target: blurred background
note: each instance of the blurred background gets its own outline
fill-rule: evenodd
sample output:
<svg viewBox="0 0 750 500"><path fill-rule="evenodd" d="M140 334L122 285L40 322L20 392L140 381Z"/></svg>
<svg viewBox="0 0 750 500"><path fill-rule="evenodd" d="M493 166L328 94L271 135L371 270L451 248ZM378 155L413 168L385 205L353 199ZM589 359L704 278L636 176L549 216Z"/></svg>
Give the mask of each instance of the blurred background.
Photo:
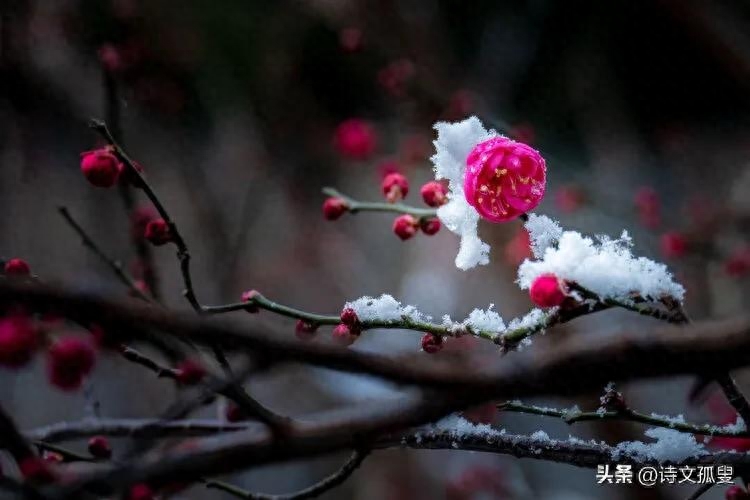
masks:
<svg viewBox="0 0 750 500"><path fill-rule="evenodd" d="M419 186L431 178L432 123L478 115L487 126L537 147L548 161L548 195L538 210L588 234L633 235L636 253L665 261L687 288L687 310L694 319L740 314L748 305L750 186L750 5L728 0L579 1L331 0L263 1L1 0L0 15L0 256L25 258L41 280L115 296L128 293L104 265L87 251L56 211L65 205L109 255L120 260L172 308L190 310L182 298L178 265L171 247L152 249L153 266L146 268L131 243L131 220L144 200L127 188L96 189L79 172L79 153L102 145L85 124L90 117L106 119L168 207L191 249L198 297L207 304L236 301L243 290L255 288L272 299L314 312L337 313L346 300L386 292L435 316L465 317L473 308L494 304L506 321L532 308L527 296L513 284L518 263L531 254L520 223L481 224L480 235L492 245L491 264L462 273L453 264L459 240L446 230L401 242L391 231L392 216L366 213L329 222L321 216L322 186L333 186L360 200L381 200L381 175L396 168L411 180L407 203L420 206ZM684 498L694 487L643 488L596 485L593 470L468 452L391 450L376 453L340 488L323 496L332 499L442 499L507 498L581 499ZM25 429L86 416L96 400L104 417L153 417L175 398L175 386L113 356L102 357L85 392L64 394L45 384L43 360L20 372L0 371L0 398ZM248 388L272 409L295 415L344 404L374 404L396 390L368 379L293 367L252 380ZM718 423L735 421L712 387L699 401L688 402L689 378L621 386L633 408ZM547 431L552 437L582 436L611 442L644 438L642 426L604 423L567 425L551 418L492 413L483 408L469 416L517 432ZM252 470L225 479L253 491L284 493L306 486L336 468L345 456ZM561 341L567 335L605 335L652 321L615 311L577 320L535 340L530 350ZM418 333L388 331L366 333L354 348L389 352L418 350ZM353 159L341 145L341 123L364 125L368 150ZM281 335L293 335L293 322L267 314L235 313L235 321L271 327ZM544 404L596 409L598 393L571 400L542 400ZM197 485L176 495L179 499L230 498ZM736 440L712 445L748 450L750 442ZM221 403L203 410L207 416L222 411ZM737 374L741 385L750 392L750 378ZM704 498L724 498L717 486ZM489 349L482 344L461 343L462 348Z"/></svg>

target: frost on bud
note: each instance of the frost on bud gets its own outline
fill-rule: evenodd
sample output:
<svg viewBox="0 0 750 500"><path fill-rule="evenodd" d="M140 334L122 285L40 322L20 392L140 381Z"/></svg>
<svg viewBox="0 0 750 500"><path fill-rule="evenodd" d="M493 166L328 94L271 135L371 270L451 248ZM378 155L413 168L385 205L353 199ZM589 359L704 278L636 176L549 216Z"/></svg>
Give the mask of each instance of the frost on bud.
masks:
<svg viewBox="0 0 750 500"><path fill-rule="evenodd" d="M144 233L144 237L151 243L157 246L161 246L173 241L173 236L167 222L161 218L157 218L147 223Z"/></svg>
<svg viewBox="0 0 750 500"><path fill-rule="evenodd" d="M88 442L88 450L91 455L96 458L101 459L109 459L112 454L112 450L108 439L104 436L99 435L91 437Z"/></svg>
<svg viewBox="0 0 750 500"><path fill-rule="evenodd" d="M12 258L6 262L4 267L4 271L7 276L15 276L20 277L25 276L29 276L31 271L29 264L25 260L18 258Z"/></svg>
<svg viewBox="0 0 750 500"><path fill-rule="evenodd" d="M446 187L441 182L435 181L430 181L423 185L420 190L420 193L425 203L431 207L439 207L447 202L446 196L447 192Z"/></svg>
<svg viewBox="0 0 750 500"><path fill-rule="evenodd" d="M341 323L348 326L354 326L359 324L359 319L354 309L350 308L344 308L341 313L340 316Z"/></svg>
<svg viewBox="0 0 750 500"><path fill-rule="evenodd" d="M443 347L444 342L443 337L438 335L434 335L430 333L425 333L421 339L421 344L422 350L429 354L433 354L439 352Z"/></svg>
<svg viewBox="0 0 750 500"><path fill-rule="evenodd" d="M37 484L47 484L55 481L56 478L54 473L48 464L48 463L36 456L27 456L26 458L22 459L18 465L20 473L25 480Z"/></svg>
<svg viewBox="0 0 750 500"><path fill-rule="evenodd" d="M614 384L610 383L605 389L605 393L600 398L600 406L608 411L619 412L625 410L627 407L624 397L621 393L615 390Z"/></svg>
<svg viewBox="0 0 750 500"><path fill-rule="evenodd" d="M66 337L60 339L51 346L48 352L47 370L50 383L60 389L69 391L78 389L87 375L92 371L95 363L95 352L91 344L77 337Z"/></svg>
<svg viewBox="0 0 750 500"><path fill-rule="evenodd" d="M81 170L85 178L94 186L107 188L113 186L117 181L120 170L120 163L116 157L108 147L81 153Z"/></svg>
<svg viewBox="0 0 750 500"><path fill-rule="evenodd" d="M728 487L725 491L724 495L726 500L746 500L750 499L750 493L749 493L739 485L733 485Z"/></svg>
<svg viewBox="0 0 750 500"><path fill-rule="evenodd" d="M185 359L177 366L175 379L182 385L195 385L201 382L201 381L206 375L206 371L202 364L192 359Z"/></svg>
<svg viewBox="0 0 750 500"><path fill-rule="evenodd" d="M317 325L308 322L300 319L301 320L297 320L295 327L295 335L301 340L308 340L312 339L315 335L317 329Z"/></svg>
<svg viewBox="0 0 750 500"><path fill-rule="evenodd" d="M348 208L346 204L342 199L335 197L328 197L324 202L323 206L323 210L324 218L328 220L335 220L339 218L346 212Z"/></svg>
<svg viewBox="0 0 750 500"><path fill-rule="evenodd" d="M542 200L546 187L546 164L539 152L527 145L504 137L494 137L476 145L467 157L464 184L464 192L466 200L484 218L492 222L503 222L511 220L535 208Z"/></svg>
<svg viewBox="0 0 750 500"><path fill-rule="evenodd" d="M567 286L564 281L560 279L554 274L544 274L537 277L532 283L529 290L531 300L539 307L553 307L562 305L565 300L569 295Z"/></svg>
<svg viewBox="0 0 750 500"><path fill-rule="evenodd" d="M258 313L259 309L258 305L254 302L256 298L260 296L260 293L256 290L252 290L246 291L241 294L241 302L248 302L248 304L245 308L245 311L252 314Z"/></svg>
<svg viewBox="0 0 750 500"><path fill-rule="evenodd" d="M434 235L440 230L441 226L440 220L437 218L428 218L420 220L420 228L424 234L429 235Z"/></svg>
<svg viewBox="0 0 750 500"><path fill-rule="evenodd" d="M143 483L139 483L132 486L127 496L127 500L155 500L155 493L151 487Z"/></svg>
<svg viewBox="0 0 750 500"><path fill-rule="evenodd" d="M334 137L334 144L339 153L343 156L349 159L360 160L364 160L370 157L375 150L376 142L376 135L374 129L367 121L361 119L353 118L341 122L336 129Z"/></svg>
<svg viewBox="0 0 750 500"><path fill-rule="evenodd" d="M660 239L660 249L665 258L672 259L678 259L685 256L689 247L687 239L684 234L676 231L670 231L662 235Z"/></svg>
<svg viewBox="0 0 750 500"><path fill-rule="evenodd" d="M352 344L356 341L359 336L360 332L358 328L348 326L342 323L338 325L333 329L332 336L333 340L337 343L344 346L348 346Z"/></svg>
<svg viewBox="0 0 750 500"><path fill-rule="evenodd" d="M419 226L416 218L409 214L405 214L397 217L394 221L392 229L395 234L402 240L406 240L414 236Z"/></svg>
<svg viewBox="0 0 750 500"><path fill-rule="evenodd" d="M21 315L17 315L0 319L0 366L12 368L18 368L24 365L30 361L37 347L38 343L37 332L29 318Z"/></svg>
<svg viewBox="0 0 750 500"><path fill-rule="evenodd" d="M381 184L382 192L388 202L394 203L406 197L409 190L409 186L407 178L402 173L394 172L386 175Z"/></svg>

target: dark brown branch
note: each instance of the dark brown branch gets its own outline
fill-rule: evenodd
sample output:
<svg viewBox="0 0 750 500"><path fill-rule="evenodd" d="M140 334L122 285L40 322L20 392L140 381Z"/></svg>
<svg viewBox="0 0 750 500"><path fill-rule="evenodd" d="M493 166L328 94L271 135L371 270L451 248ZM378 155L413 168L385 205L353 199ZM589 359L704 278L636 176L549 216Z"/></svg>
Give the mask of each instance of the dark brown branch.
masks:
<svg viewBox="0 0 750 500"><path fill-rule="evenodd" d="M349 459L336 471L329 476L305 489L289 494L270 494L256 493L247 491L225 482L212 480L205 481L206 487L221 490L238 498L250 500L301 500L315 498L321 494L338 486L351 476L360 466L369 453L367 452L358 450L353 452Z"/></svg>
<svg viewBox="0 0 750 500"><path fill-rule="evenodd" d="M152 299L142 291L136 284L134 280L124 269L120 261L110 258L92 239L72 216L66 207L61 206L57 208L61 215L72 229L76 232L81 239L84 246L91 250L100 260L110 268L118 279L134 294L144 300L149 301Z"/></svg>
<svg viewBox="0 0 750 500"><path fill-rule="evenodd" d="M348 371L372 374L398 382L474 392L480 399L486 396L509 399L542 394L570 394L589 389L597 390L611 380L627 380L652 376L685 374L744 366L750 361L745 354L750 348L750 319L743 317L728 320L705 322L683 327L669 326L626 330L615 336L575 336L549 350L522 351L490 366L477 367L474 358L440 359L420 355L393 357L354 351L331 345L301 342L290 335L285 336L238 328L225 323L173 313L131 301L115 301L81 293L64 292L41 285L0 281L0 303L21 303L33 308L53 308L68 316L83 317L103 325L115 324L124 332L148 342L148 338L140 333L145 330L161 330L164 334L206 345L218 343L263 357L269 363L294 361Z"/></svg>
<svg viewBox="0 0 750 500"><path fill-rule="evenodd" d="M706 483L694 491L686 500L696 500L711 489L715 484L713 483Z"/></svg>

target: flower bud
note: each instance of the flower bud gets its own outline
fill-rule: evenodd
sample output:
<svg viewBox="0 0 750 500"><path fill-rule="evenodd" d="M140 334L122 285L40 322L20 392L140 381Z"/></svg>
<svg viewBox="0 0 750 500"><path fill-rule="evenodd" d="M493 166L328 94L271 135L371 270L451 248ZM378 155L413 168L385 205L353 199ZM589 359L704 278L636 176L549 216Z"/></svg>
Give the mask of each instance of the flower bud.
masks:
<svg viewBox="0 0 750 500"><path fill-rule="evenodd" d="M4 271L7 276L29 276L31 271L29 264L25 260L18 258L14 258L7 261L4 267Z"/></svg>
<svg viewBox="0 0 750 500"><path fill-rule="evenodd" d="M422 350L429 354L433 354L439 352L443 347L444 342L442 336L436 335L429 333L425 333L421 339L421 344Z"/></svg>
<svg viewBox="0 0 750 500"><path fill-rule="evenodd" d="M300 319L296 322L295 329L295 335L301 340L311 340L315 335L317 329L317 325L308 322Z"/></svg>
<svg viewBox="0 0 750 500"><path fill-rule="evenodd" d="M201 382L201 381L206 375L206 371L202 364L192 359L185 359L177 365L176 374L176 380L183 385L195 385Z"/></svg>
<svg viewBox="0 0 750 500"><path fill-rule="evenodd" d="M540 307L551 307L560 306L568 296L568 291L564 281L553 274L544 274L537 277L532 283L529 292L531 300Z"/></svg>
<svg viewBox="0 0 750 500"><path fill-rule="evenodd" d="M441 222L437 217L432 218L422 219L420 222L420 227L423 233L427 235L434 235L439 231L441 227Z"/></svg>
<svg viewBox="0 0 750 500"><path fill-rule="evenodd" d="M388 202L393 203L406 197L409 190L409 186L407 178L402 173L394 172L386 175L381 184L382 191Z"/></svg>
<svg viewBox="0 0 750 500"><path fill-rule="evenodd" d="M334 144L339 153L343 156L349 159L360 160L364 160L370 157L375 150L376 142L376 135L374 129L367 121L361 119L353 118L342 122L338 126L335 132L334 139Z"/></svg>
<svg viewBox="0 0 750 500"><path fill-rule="evenodd" d="M160 217L149 222L146 226L144 236L148 241L157 246L161 246L173 241L173 237L169 226L165 220Z"/></svg>
<svg viewBox="0 0 750 500"><path fill-rule="evenodd" d="M120 170L120 163L117 158L108 147L81 153L81 170L85 178L94 186L107 188L113 186L117 181Z"/></svg>
<svg viewBox="0 0 750 500"><path fill-rule="evenodd" d="M678 259L685 256L688 250L688 241L684 234L676 231L670 231L662 235L660 239L660 245L661 251L665 258L672 259Z"/></svg>
<svg viewBox="0 0 750 500"><path fill-rule="evenodd" d="M77 337L64 337L55 342L48 351L48 375L50 383L63 390L74 390L80 387L84 379L91 371L95 363L95 352L91 344Z"/></svg>
<svg viewBox="0 0 750 500"><path fill-rule="evenodd" d="M348 208L346 204L342 199L335 197L328 197L324 202L323 206L323 210L324 218L328 220L335 220L339 218L346 212Z"/></svg>
<svg viewBox="0 0 750 500"><path fill-rule="evenodd" d="M94 457L98 459L109 459L112 454L112 450L108 439L104 436L99 435L91 437L88 442L88 450L90 454Z"/></svg>
<svg viewBox="0 0 750 500"><path fill-rule="evenodd" d="M445 187L441 182L435 181L430 181L423 185L420 190L420 193L425 203L431 207L438 207L442 205L446 202L446 195L447 191Z"/></svg>
<svg viewBox="0 0 750 500"><path fill-rule="evenodd" d="M354 326L359 324L359 319L357 315L355 310L351 308L344 308L340 315L341 324L342 323L348 326Z"/></svg>
<svg viewBox="0 0 750 500"><path fill-rule="evenodd" d="M360 332L357 328L350 327L342 323L338 325L333 329L332 336L334 341L339 344L344 346L348 346L352 344L356 341L359 336Z"/></svg>
<svg viewBox="0 0 750 500"><path fill-rule="evenodd" d="M256 290L252 290L246 291L241 294L241 302L248 302L248 304L245 308L245 311L249 313L254 314L259 312L259 307L254 302L255 298L260 296L260 293Z"/></svg>
<svg viewBox="0 0 750 500"><path fill-rule="evenodd" d="M418 228L418 221L411 215L405 214L397 217L394 221L392 229L395 234L402 240L406 240L414 236Z"/></svg>

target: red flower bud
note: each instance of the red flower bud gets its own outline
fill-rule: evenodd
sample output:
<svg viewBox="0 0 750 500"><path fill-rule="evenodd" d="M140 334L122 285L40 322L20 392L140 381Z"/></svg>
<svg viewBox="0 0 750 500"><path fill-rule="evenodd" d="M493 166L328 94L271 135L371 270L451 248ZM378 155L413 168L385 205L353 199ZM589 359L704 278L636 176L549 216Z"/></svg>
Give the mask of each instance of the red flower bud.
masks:
<svg viewBox="0 0 750 500"><path fill-rule="evenodd" d="M30 320L26 316L18 315L0 319L0 365L12 368L18 368L30 361L38 345L37 333Z"/></svg>
<svg viewBox="0 0 750 500"><path fill-rule="evenodd" d="M360 332L357 328L350 327L342 323L335 327L332 333L333 340L337 343L344 346L348 346L352 344L356 341L359 336Z"/></svg>
<svg viewBox="0 0 750 500"><path fill-rule="evenodd" d="M201 381L206 375L206 369L198 362L191 359L185 359L177 365L176 374L176 380L183 385L195 385L201 382Z"/></svg>
<svg viewBox="0 0 750 500"><path fill-rule="evenodd" d="M351 308L344 308L340 315L340 319L342 323L348 326L354 326L359 324L359 319L355 311Z"/></svg>
<svg viewBox="0 0 750 500"><path fill-rule="evenodd" d="M101 459L109 459L112 454L112 450L110 444L108 440L105 436L94 436L89 439L88 444L88 450L91 455L96 458Z"/></svg>
<svg viewBox="0 0 750 500"><path fill-rule="evenodd" d="M420 190L420 193L425 203L431 207L438 207L442 205L446 202L446 195L447 191L444 185L437 181L430 181L423 185Z"/></svg>
<svg viewBox="0 0 750 500"><path fill-rule="evenodd" d="M407 178L403 174L396 172L390 173L385 176L381 184L382 191L388 202L393 203L404 198L408 194L409 186Z"/></svg>
<svg viewBox="0 0 750 500"><path fill-rule="evenodd" d="M166 244L174 240L173 239L170 228L166 221L162 217L149 222L146 226L144 233L145 238L154 245L159 246Z"/></svg>
<svg viewBox="0 0 750 500"><path fill-rule="evenodd" d="M296 322L295 329L295 333L297 337L301 340L309 340L313 338L315 333L317 329L317 325L310 323L300 319Z"/></svg>
<svg viewBox="0 0 750 500"><path fill-rule="evenodd" d="M25 260L18 258L14 258L9 260L5 264L4 269L6 276L29 276L31 271L29 264Z"/></svg>
<svg viewBox="0 0 750 500"><path fill-rule="evenodd" d="M226 408L225 413L225 417L227 421L233 423L242 421L246 419L247 417L242 409L234 403L229 403Z"/></svg>
<svg viewBox="0 0 750 500"><path fill-rule="evenodd" d="M745 247L734 251L724 263L724 269L727 275L735 278L739 278L744 276L750 272L750 247Z"/></svg>
<svg viewBox="0 0 750 500"><path fill-rule="evenodd" d="M733 485L728 487L725 491L725 500L745 500L750 499L750 493L749 493L741 487L737 485Z"/></svg>
<svg viewBox="0 0 750 500"><path fill-rule="evenodd" d="M323 206L323 210L324 218L328 220L335 220L337 219L346 212L348 208L346 204L342 199L335 197L328 197L324 202Z"/></svg>
<svg viewBox="0 0 750 500"><path fill-rule="evenodd" d="M372 126L366 121L354 118L341 122L338 126L335 132L334 141L335 146L341 155L349 159L362 160L369 158L375 150L376 142L376 135Z"/></svg>
<svg viewBox="0 0 750 500"><path fill-rule="evenodd" d="M261 295L258 291L253 289L253 290L246 291L241 294L241 298L242 302L246 302L250 303L244 308L246 312L254 314L259 312L259 307L254 302L255 298Z"/></svg>
<svg viewBox="0 0 750 500"><path fill-rule="evenodd" d="M81 169L86 179L93 185L97 187L110 187L114 185L118 178L120 168L118 160L108 147L81 153Z"/></svg>
<svg viewBox="0 0 750 500"><path fill-rule="evenodd" d="M552 307L561 305L568 296L567 286L558 277L553 274L543 274L536 278L531 285L529 292L532 302L541 307Z"/></svg>
<svg viewBox="0 0 750 500"><path fill-rule="evenodd" d="M42 455L42 459L47 463L56 464L63 463L64 459L63 455L57 452L49 451L44 451Z"/></svg>
<svg viewBox="0 0 750 500"><path fill-rule="evenodd" d="M24 479L30 482L38 484L45 484L53 482L56 478L54 473L47 462L35 456L28 456L20 461L19 466L20 472Z"/></svg>
<svg viewBox="0 0 750 500"><path fill-rule="evenodd" d="M80 387L84 379L91 371L95 363L95 352L91 344L77 337L66 337L60 339L51 346L48 352L48 375L50 383L63 390L74 390Z"/></svg>
<svg viewBox="0 0 750 500"><path fill-rule="evenodd" d="M155 494L151 487L142 483L131 486L128 496L128 500L155 500Z"/></svg>
<svg viewBox="0 0 750 500"><path fill-rule="evenodd" d="M427 219L422 219L420 222L420 227L423 233L427 235L434 235L439 231L441 227L441 221L437 218L429 218Z"/></svg>
<svg viewBox="0 0 750 500"><path fill-rule="evenodd" d="M686 237L682 233L673 231L662 234L660 241L660 245L661 251L665 258L672 259L677 259L685 256L688 250L688 242Z"/></svg>
<svg viewBox="0 0 750 500"><path fill-rule="evenodd" d="M429 354L433 354L439 352L443 347L444 342L442 336L436 335L429 333L425 333L421 339L421 344L422 350Z"/></svg>
<svg viewBox="0 0 750 500"><path fill-rule="evenodd" d="M402 240L406 240L412 237L416 233L418 226L418 221L411 215L405 214L397 217L394 221L392 229L395 234Z"/></svg>
<svg viewBox="0 0 750 500"><path fill-rule="evenodd" d="M362 33L360 29L355 27L348 27L341 30L339 34L339 42L342 49L347 52L355 52L361 49L362 45Z"/></svg>

